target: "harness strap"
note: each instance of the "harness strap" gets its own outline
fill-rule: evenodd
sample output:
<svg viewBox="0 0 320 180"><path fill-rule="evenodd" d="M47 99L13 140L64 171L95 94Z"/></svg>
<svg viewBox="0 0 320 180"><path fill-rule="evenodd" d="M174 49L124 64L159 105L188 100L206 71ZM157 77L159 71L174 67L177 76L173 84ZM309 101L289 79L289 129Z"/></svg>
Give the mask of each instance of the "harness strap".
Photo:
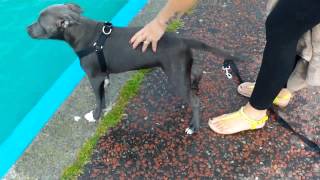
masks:
<svg viewBox="0 0 320 180"><path fill-rule="evenodd" d="M105 43L107 39L110 35L112 31L113 27L111 23L107 22L105 23L104 23L97 41L94 42L93 45L87 48L76 52L76 53L80 59L81 58L84 57L94 52L96 52L97 58L99 62L100 67L102 72L107 72L105 73L109 74L109 70L108 70L106 61L103 50Z"/></svg>
<svg viewBox="0 0 320 180"><path fill-rule="evenodd" d="M273 107L269 110L271 110L271 112L275 114L277 118L277 122L283 127L291 132L298 137L307 145L311 148L311 150L319 154L320 154L320 149L319 145L314 142L304 135L301 134L295 131L287 121L285 120L277 113L276 112ZM225 59L222 69L224 70L226 75L229 78L227 79L232 79L232 72L238 78L239 84L243 83L243 81L242 79L238 68L234 62L234 60L229 59Z"/></svg>
<svg viewBox="0 0 320 180"><path fill-rule="evenodd" d="M81 58L84 57L90 54L96 50L96 48L92 46L93 47L89 47L83 50L76 52L76 53L80 59Z"/></svg>

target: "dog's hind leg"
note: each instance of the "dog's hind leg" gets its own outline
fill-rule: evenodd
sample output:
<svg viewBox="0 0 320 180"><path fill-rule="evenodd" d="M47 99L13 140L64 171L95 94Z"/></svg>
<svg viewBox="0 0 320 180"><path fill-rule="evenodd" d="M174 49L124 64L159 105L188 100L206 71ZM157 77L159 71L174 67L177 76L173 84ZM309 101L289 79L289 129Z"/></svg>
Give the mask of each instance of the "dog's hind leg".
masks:
<svg viewBox="0 0 320 180"><path fill-rule="evenodd" d="M89 76L89 80L93 89L95 97L96 97L96 106L94 110L85 115L85 118L89 121L94 121L99 119L101 115L103 108L105 108L105 95L104 84L105 80L103 76L97 76L99 77L90 78Z"/></svg>
<svg viewBox="0 0 320 180"><path fill-rule="evenodd" d="M202 77L202 73L200 65L193 63L191 71L191 92L189 95L189 100L192 110L192 119L190 125L186 130L187 135L188 134L192 134L197 131L200 127L200 118L201 120L200 113L200 100L198 96L199 84Z"/></svg>
<svg viewBox="0 0 320 180"><path fill-rule="evenodd" d="M193 64L192 66L191 75L191 86L192 90L198 91L199 89L199 84L202 77L202 73L200 65Z"/></svg>
<svg viewBox="0 0 320 180"><path fill-rule="evenodd" d="M192 110L192 118L189 127L184 131L188 134L192 134L198 130L199 130L200 126L200 118L201 120L200 113L200 100L199 98L193 90L189 97Z"/></svg>
<svg viewBox="0 0 320 180"><path fill-rule="evenodd" d="M170 82L174 88L175 92L179 96L183 98L184 102L188 103L189 107L190 105L192 109L192 119L190 123L190 126L184 131L188 134L192 134L197 131L200 127L200 101L196 94L196 91L191 90L191 66L192 60L188 61L180 62L175 62L169 66L165 67L164 70L168 77Z"/></svg>
<svg viewBox="0 0 320 180"><path fill-rule="evenodd" d="M201 103L199 97L198 98L199 84L200 83L202 76L202 72L201 68L199 64L197 64L193 61L191 72L191 93L189 96L190 103L192 108L192 119L189 128L186 129L186 133L188 134L192 134L197 131L200 127L200 118L201 120L200 113L200 109Z"/></svg>

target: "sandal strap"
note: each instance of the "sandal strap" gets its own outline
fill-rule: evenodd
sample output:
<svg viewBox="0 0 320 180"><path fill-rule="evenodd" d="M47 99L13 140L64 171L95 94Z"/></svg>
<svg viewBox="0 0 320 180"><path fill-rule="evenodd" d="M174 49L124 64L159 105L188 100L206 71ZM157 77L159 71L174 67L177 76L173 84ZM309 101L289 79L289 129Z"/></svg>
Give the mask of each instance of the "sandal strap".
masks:
<svg viewBox="0 0 320 180"><path fill-rule="evenodd" d="M244 113L243 108L242 106L240 110L239 111L239 112L244 119L250 124L250 129L252 130L257 129L257 127L262 125L270 118L267 115L262 118L259 120L255 120L249 117Z"/></svg>

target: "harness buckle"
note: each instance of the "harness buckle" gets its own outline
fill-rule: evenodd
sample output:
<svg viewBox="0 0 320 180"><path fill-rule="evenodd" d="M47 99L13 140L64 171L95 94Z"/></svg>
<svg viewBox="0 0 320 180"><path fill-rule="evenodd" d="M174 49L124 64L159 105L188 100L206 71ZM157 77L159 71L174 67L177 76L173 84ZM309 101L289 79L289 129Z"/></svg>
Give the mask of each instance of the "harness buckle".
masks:
<svg viewBox="0 0 320 180"><path fill-rule="evenodd" d="M96 52L103 49L104 46L98 46L96 41L95 43L94 41L93 46L94 47Z"/></svg>
<svg viewBox="0 0 320 180"><path fill-rule="evenodd" d="M222 66L222 70L225 71L225 75L226 75L228 79L232 79L232 77L233 77L231 73L229 72L231 68L229 64L228 66Z"/></svg>

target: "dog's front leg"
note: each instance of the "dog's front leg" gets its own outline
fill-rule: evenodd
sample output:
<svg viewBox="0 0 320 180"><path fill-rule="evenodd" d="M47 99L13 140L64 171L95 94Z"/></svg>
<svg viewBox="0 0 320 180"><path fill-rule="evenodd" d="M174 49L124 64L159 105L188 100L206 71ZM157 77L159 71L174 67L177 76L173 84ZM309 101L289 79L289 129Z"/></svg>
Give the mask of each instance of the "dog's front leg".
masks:
<svg viewBox="0 0 320 180"><path fill-rule="evenodd" d="M106 91L108 92L108 89L110 85L110 81L109 77L108 77L104 79L104 84L103 82L104 87L103 91L104 91L102 94L102 108L103 112L107 107L106 106L105 90ZM109 106L111 105L109 100L108 104Z"/></svg>
<svg viewBox="0 0 320 180"><path fill-rule="evenodd" d="M86 114L85 118L89 121L94 121L99 119L101 115L103 108L105 108L105 97L104 84L105 78L101 76L97 76L99 77L90 78L89 76L89 80L90 82L96 98L96 106L94 110L87 114Z"/></svg>

